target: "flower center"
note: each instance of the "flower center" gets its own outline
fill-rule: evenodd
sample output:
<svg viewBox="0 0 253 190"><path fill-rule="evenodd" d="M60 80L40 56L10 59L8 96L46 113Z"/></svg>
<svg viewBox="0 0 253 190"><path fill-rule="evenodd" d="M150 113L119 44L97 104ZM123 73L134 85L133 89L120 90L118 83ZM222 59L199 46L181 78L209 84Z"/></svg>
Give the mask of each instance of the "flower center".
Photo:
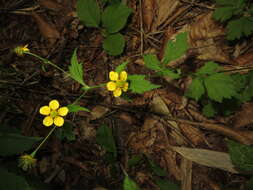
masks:
<svg viewBox="0 0 253 190"><path fill-rule="evenodd" d="M54 118L58 115L58 112L54 110L55 111L51 111L50 115L53 119Z"/></svg>

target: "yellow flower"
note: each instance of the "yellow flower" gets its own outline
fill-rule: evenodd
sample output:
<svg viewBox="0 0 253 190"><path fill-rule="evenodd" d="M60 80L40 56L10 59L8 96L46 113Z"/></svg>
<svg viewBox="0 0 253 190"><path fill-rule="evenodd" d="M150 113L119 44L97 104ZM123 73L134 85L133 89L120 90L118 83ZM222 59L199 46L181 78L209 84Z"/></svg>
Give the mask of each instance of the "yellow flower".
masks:
<svg viewBox="0 0 253 190"><path fill-rule="evenodd" d="M125 71L123 71L119 73L112 71L109 74L109 78L111 81L107 83L106 88L107 86L107 90L112 91L114 97L119 97L122 93L122 91L126 92L128 89L129 83L127 81L127 72Z"/></svg>
<svg viewBox="0 0 253 190"><path fill-rule="evenodd" d="M20 155L19 161L19 165L18 163L19 167L20 167L24 170L26 171L31 168L35 166L36 165L36 161L38 161L30 154L31 155L25 154L21 156Z"/></svg>
<svg viewBox="0 0 253 190"><path fill-rule="evenodd" d="M26 52L30 52L30 50L28 48L28 44L24 45L26 46L19 46L14 49L14 51L17 55L22 56L24 56L22 55Z"/></svg>
<svg viewBox="0 0 253 190"><path fill-rule="evenodd" d="M46 116L43 120L43 125L48 126L46 127L53 125L60 127L64 124L64 121L63 116L65 116L67 115L69 110L68 109L67 107L60 107L60 105L58 101L57 100L53 100L49 102L49 106L42 106L39 111L40 113L41 114Z"/></svg>

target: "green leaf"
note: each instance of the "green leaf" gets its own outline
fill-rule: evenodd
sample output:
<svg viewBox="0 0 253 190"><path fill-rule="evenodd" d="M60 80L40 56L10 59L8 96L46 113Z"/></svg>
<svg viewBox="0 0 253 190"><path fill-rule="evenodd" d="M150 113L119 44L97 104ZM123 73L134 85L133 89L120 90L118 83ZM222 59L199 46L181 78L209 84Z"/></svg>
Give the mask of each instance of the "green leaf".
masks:
<svg viewBox="0 0 253 190"><path fill-rule="evenodd" d="M168 41L165 49L165 53L163 58L162 61L164 64L168 64L169 62L177 59L183 56L186 52L189 47L188 44L187 40L188 32L182 32L184 33L180 33L177 35L175 40L170 40Z"/></svg>
<svg viewBox="0 0 253 190"><path fill-rule="evenodd" d="M29 137L17 134L11 133L0 133L0 155L3 156L8 156L22 153L32 148L33 145L39 141L43 139L42 138L36 137Z"/></svg>
<svg viewBox="0 0 253 190"><path fill-rule="evenodd" d="M233 141L232 140L228 140L227 144L229 149L230 159L231 157L232 162L235 166L243 171L250 172L252 172L253 170L253 146L244 145Z"/></svg>
<svg viewBox="0 0 253 190"><path fill-rule="evenodd" d="M146 80L145 79L145 75L129 75L128 78L129 82L130 80L130 85L129 89L134 93L138 93L141 94L147 91L161 87L159 86L161 85L156 85L151 83L150 81Z"/></svg>
<svg viewBox="0 0 253 190"><path fill-rule="evenodd" d="M116 145L114 139L111 128L110 128L105 125L103 125L99 127L97 131L96 142L103 147L109 152L113 153L116 158L117 152Z"/></svg>
<svg viewBox="0 0 253 190"><path fill-rule="evenodd" d="M202 110L202 113L207 117L214 117L217 113L216 109L215 108L211 102L210 102L204 106Z"/></svg>
<svg viewBox="0 0 253 190"><path fill-rule="evenodd" d="M156 55L150 54L146 54L148 55L144 55L143 57L145 64L145 66L149 69L156 71L161 71L162 69L161 64Z"/></svg>
<svg viewBox="0 0 253 190"><path fill-rule="evenodd" d="M249 36L253 31L253 17L242 17L237 19L229 21L227 27L228 32L227 37L228 40L233 40L238 39L245 35L245 36Z"/></svg>
<svg viewBox="0 0 253 190"><path fill-rule="evenodd" d="M177 185L172 183L165 179L156 178L155 181L158 186L159 186L160 190L180 190L180 187Z"/></svg>
<svg viewBox="0 0 253 190"><path fill-rule="evenodd" d="M127 176L126 176L123 183L123 190L140 190L140 189L134 181L132 180Z"/></svg>
<svg viewBox="0 0 253 190"><path fill-rule="evenodd" d="M217 20L221 20L219 21L223 22L229 19L233 16L234 8L235 7L223 7L219 8L216 8L213 14L213 18Z"/></svg>
<svg viewBox="0 0 253 190"><path fill-rule="evenodd" d="M74 112L83 111L90 112L90 110L84 107L74 104L70 104L66 106L68 107L66 108L68 108L70 113L72 112L76 113Z"/></svg>
<svg viewBox="0 0 253 190"><path fill-rule="evenodd" d="M167 176L167 172L164 170L153 161L150 159L148 159L148 163L149 162L151 168L155 175L162 177Z"/></svg>
<svg viewBox="0 0 253 190"><path fill-rule="evenodd" d="M205 87L206 87L209 98L218 102L222 102L224 98L231 98L236 95L236 89L234 85L234 83L231 77L222 73L217 73L215 74L214 74L205 78L204 81Z"/></svg>
<svg viewBox="0 0 253 190"><path fill-rule="evenodd" d="M120 3L116 4L108 5L102 14L102 22L103 26L109 34L110 33L115 33L121 30L126 24L128 18L132 11L132 9L123 4Z"/></svg>
<svg viewBox="0 0 253 190"><path fill-rule="evenodd" d="M142 161L143 157L142 155L135 155L130 159L128 161L128 167L132 167L138 164Z"/></svg>
<svg viewBox="0 0 253 190"><path fill-rule="evenodd" d="M169 69L164 68L164 69L157 73L160 75L170 77L172 79L176 79L180 78L181 71L178 69L177 73Z"/></svg>
<svg viewBox="0 0 253 190"><path fill-rule="evenodd" d="M210 75L216 73L220 66L217 64L211 61L209 62L208 62L198 70L196 74L200 76L201 75Z"/></svg>
<svg viewBox="0 0 253 190"><path fill-rule="evenodd" d="M71 65L69 67L70 76L75 80L80 83L80 84L85 85L84 81L83 80L83 67L81 62L79 65L77 58L77 53L76 55L77 49L75 49L71 59Z"/></svg>
<svg viewBox="0 0 253 190"><path fill-rule="evenodd" d="M69 141L73 141L77 139L76 138L73 130L74 126L70 123L69 122L65 122L63 126L59 129L56 132L56 136L61 140L67 139L65 140Z"/></svg>
<svg viewBox="0 0 253 190"><path fill-rule="evenodd" d="M119 73L125 70L128 63L129 62L123 62L123 63L116 67L115 71L118 73Z"/></svg>
<svg viewBox="0 0 253 190"><path fill-rule="evenodd" d="M101 16L100 10L96 0L78 0L77 3L77 14L80 20L88 27L99 27Z"/></svg>
<svg viewBox="0 0 253 190"><path fill-rule="evenodd" d="M186 96L187 96L196 100L197 102L205 92L205 89L203 84L203 80L199 78L195 78L195 80L194 78L190 86L186 92Z"/></svg>
<svg viewBox="0 0 253 190"><path fill-rule="evenodd" d="M24 177L16 175L16 174L8 172L8 171L1 168L0 169L0 189L5 190L30 190L30 188Z"/></svg>
<svg viewBox="0 0 253 190"><path fill-rule="evenodd" d="M109 55L113 55L114 56L119 55L123 52L125 45L125 41L124 37L120 33L116 33L116 34L109 35L104 39L103 43L103 47Z"/></svg>

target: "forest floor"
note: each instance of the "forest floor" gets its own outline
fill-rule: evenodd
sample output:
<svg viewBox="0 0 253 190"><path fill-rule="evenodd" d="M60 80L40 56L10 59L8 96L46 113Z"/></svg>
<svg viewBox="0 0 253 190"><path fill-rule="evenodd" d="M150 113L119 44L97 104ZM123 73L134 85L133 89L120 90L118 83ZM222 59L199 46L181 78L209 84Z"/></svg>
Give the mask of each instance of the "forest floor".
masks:
<svg viewBox="0 0 253 190"><path fill-rule="evenodd" d="M230 138L241 143L252 144L253 136L250 130L253 116L253 104L249 102L243 104L231 114L226 116L219 114L209 119L203 115L201 104L183 95L191 82L191 77L183 77L177 80L169 80L165 78L156 76L144 66L142 55L146 53L155 53L162 58L166 42L180 32L187 31L190 48L183 58L174 62L171 66L189 72L194 72L208 61L214 61L226 70L235 70L239 68L248 67L252 62L252 41L244 39L231 43L226 40L226 31L224 26L212 19L212 14L215 8L215 3L211 1L165 0L132 0L124 1L133 11L122 33L127 42L123 53L119 56L110 56L102 49L102 41L103 37L97 29L88 28L79 21L76 11L76 0L19 0L12 1L0 0L0 9L7 11L0 16L0 123L17 128L26 136L34 136L45 137L50 129L42 125L42 118L39 112L40 106L47 105L50 100L57 99L61 105L66 105L76 100L82 93L81 86L58 70L29 55L18 56L12 51L16 46L28 44L30 51L47 59L67 71L70 64L71 56L76 48L79 61L83 63L84 80L87 85L96 85L108 82L108 74L124 61L128 61L127 70L128 74L146 74L151 82L162 86L159 88L140 95L128 93L129 100L122 98L116 98L105 88L98 88L84 95L79 102L82 107L89 108L90 112L81 111L77 113L68 115L67 120L71 127L70 131L63 131L57 135L52 135L36 156L38 160L36 166L28 171L29 175L37 177L42 181L55 187L51 189L78 190L92 190L121 189L124 178L124 170L138 185L143 190L159 190L159 180L177 184L181 189L206 190L242 190L249 177L238 173L220 160L220 164L213 157L219 158L221 152L228 153L226 140ZM96 137L97 131L100 126L107 126L112 130L117 149L117 160L110 161L104 148L97 144ZM192 150L204 149L214 151L198 154ZM183 147L190 149L179 149Z"/></svg>

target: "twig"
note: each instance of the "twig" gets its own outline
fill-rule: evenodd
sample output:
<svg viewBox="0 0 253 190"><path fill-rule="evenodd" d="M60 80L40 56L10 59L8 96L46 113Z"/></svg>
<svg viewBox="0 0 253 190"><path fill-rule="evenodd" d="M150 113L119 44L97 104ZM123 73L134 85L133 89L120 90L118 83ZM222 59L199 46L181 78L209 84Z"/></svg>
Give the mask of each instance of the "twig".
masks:
<svg viewBox="0 0 253 190"><path fill-rule="evenodd" d="M143 28L143 24L142 9L142 0L139 0L140 8L140 12L139 10L140 16L140 31L141 45L141 46L140 50L141 48L140 52L141 50L140 54L143 55L143 35L144 31Z"/></svg>

